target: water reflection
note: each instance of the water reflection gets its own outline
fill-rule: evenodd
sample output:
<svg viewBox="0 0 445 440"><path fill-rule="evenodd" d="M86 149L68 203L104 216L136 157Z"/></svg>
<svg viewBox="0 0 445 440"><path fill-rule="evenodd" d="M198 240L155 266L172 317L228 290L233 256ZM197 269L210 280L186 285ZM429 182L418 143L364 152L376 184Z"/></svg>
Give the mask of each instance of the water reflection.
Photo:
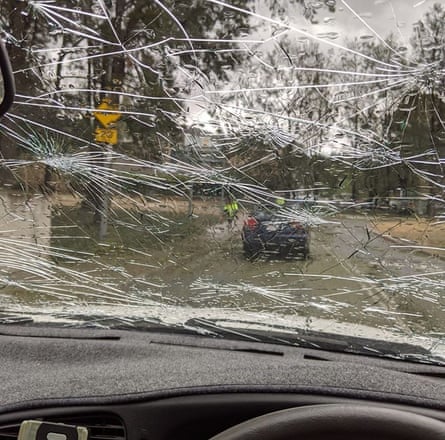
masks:
<svg viewBox="0 0 445 440"><path fill-rule="evenodd" d="M12 239L35 246L41 249L42 255L48 252L48 248L50 244L51 232L51 202L41 194L36 194L29 197L24 197L22 191L18 190L2 190L0 193L0 234L3 240L8 239Z"/></svg>

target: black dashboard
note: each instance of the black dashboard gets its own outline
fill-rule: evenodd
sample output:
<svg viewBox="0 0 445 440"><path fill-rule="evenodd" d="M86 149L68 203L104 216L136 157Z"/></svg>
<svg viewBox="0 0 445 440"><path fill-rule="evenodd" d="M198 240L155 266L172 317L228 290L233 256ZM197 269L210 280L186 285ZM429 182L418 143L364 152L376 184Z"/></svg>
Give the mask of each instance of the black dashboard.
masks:
<svg viewBox="0 0 445 440"><path fill-rule="evenodd" d="M409 414L416 414L445 422L445 411L405 405L388 404L376 401L368 401L316 395L304 395L292 393L258 393L232 393L189 395L121 404L49 406L45 408L15 411L0 416L0 440L12 440L17 438L20 423L25 420L40 420L88 427L90 440L161 439L208 439L229 428L259 416L290 408L304 408L316 405L331 405L336 404L360 406L371 406L388 410L397 410Z"/></svg>
<svg viewBox="0 0 445 440"><path fill-rule="evenodd" d="M88 427L90 440L208 439L225 430L256 417L291 408L309 408L319 405L345 405L349 408L371 407L400 411L408 415L414 414L445 422L445 392L444 367L319 350L214 338L146 332L72 330L66 329L5 327L0 335L0 440L16 440L21 421L34 419Z"/></svg>

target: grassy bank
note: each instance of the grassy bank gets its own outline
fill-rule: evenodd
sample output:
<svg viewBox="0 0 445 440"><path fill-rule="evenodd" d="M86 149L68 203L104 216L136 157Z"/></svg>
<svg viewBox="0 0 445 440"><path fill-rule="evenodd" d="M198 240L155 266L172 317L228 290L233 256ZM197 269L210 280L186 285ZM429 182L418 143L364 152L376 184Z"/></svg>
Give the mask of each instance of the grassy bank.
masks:
<svg viewBox="0 0 445 440"><path fill-rule="evenodd" d="M420 246L432 252L439 252L445 255L445 224L436 220L418 219L395 219L387 220L385 219L379 220L371 224L372 231L389 239L393 239L397 241L407 241L416 246Z"/></svg>
<svg viewBox="0 0 445 440"><path fill-rule="evenodd" d="M92 211L84 207L78 206L60 206L53 209L51 218L52 230L51 246L64 249L74 252L86 252L97 255L110 252L110 248L115 251L121 249L123 253L129 247L142 251L148 251L160 250L175 244L175 246L182 242L198 242L198 238L205 234L210 227L217 224L221 221L221 215L212 212L190 215L179 210L170 210L161 208L157 211L148 210L144 212L131 210L115 209L109 215L107 237L101 242L97 241L99 226Z"/></svg>

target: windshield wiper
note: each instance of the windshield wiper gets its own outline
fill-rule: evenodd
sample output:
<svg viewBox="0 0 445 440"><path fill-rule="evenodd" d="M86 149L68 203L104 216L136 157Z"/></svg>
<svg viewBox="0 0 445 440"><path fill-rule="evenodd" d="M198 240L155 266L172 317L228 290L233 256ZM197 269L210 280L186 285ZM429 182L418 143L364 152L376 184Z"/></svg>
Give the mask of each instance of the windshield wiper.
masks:
<svg viewBox="0 0 445 440"><path fill-rule="evenodd" d="M57 322L36 322L31 316L15 314L2 314L0 318L0 325L16 325L32 327L59 327L75 329L98 329L127 330L190 336L204 336L219 339L266 344L282 345L328 352L354 354L442 366L445 366L445 360L441 357L436 356L427 349L421 346L409 343L393 342L305 329L274 326L273 328L261 329L258 323L244 321L212 320L200 318L193 318L181 324L169 324L155 318L127 319L115 316L67 315L57 314ZM258 351L253 347L252 352ZM263 352L265 348L258 350Z"/></svg>
<svg viewBox="0 0 445 440"><path fill-rule="evenodd" d="M295 346L303 348L363 355L375 357L380 357L445 366L445 360L432 355L430 351L418 345L407 343L393 342L353 336L322 332L297 328L277 327L265 330L254 328L256 323L248 322L233 322L223 321L230 325L225 326L220 320L194 319L187 321L186 325L193 328L212 331L220 337L244 341L248 341Z"/></svg>
<svg viewBox="0 0 445 440"><path fill-rule="evenodd" d="M33 318L29 316L24 315L10 314L0 314L0 325L8 325L6 324L17 325L30 324L34 322Z"/></svg>

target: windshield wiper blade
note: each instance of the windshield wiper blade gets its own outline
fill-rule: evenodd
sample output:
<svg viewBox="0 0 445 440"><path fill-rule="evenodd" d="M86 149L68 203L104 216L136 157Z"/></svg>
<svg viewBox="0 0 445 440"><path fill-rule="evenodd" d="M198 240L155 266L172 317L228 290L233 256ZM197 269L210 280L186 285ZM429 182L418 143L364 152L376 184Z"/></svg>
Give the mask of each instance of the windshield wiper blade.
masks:
<svg viewBox="0 0 445 440"><path fill-rule="evenodd" d="M186 324L191 327L209 329L215 332L218 336L245 341L249 341L296 346L303 348L363 355L375 357L382 357L400 360L432 364L441 364L445 365L445 361L432 355L430 351L420 346L409 343L393 342L353 336L322 332L297 328L277 327L265 330L251 327L256 323L246 322L235 322L200 319L191 319Z"/></svg>
<svg viewBox="0 0 445 440"><path fill-rule="evenodd" d="M213 320L201 318L193 318L181 324L166 323L156 318L127 319L115 316L67 315L57 314L57 322L37 322L30 316L18 314L2 314L0 318L0 324L8 325L58 327L77 329L98 329L127 330L195 336L202 336L254 343L281 345L339 353L359 354L374 357L378 357L410 362L438 365L445 365L443 358L436 356L423 347L414 344L388 341L296 328L274 326L273 328L259 328L259 323L243 321Z"/></svg>
<svg viewBox="0 0 445 440"><path fill-rule="evenodd" d="M32 317L24 315L10 314L0 314L0 325L8 325L6 324L16 325L29 324L34 323L34 321Z"/></svg>

